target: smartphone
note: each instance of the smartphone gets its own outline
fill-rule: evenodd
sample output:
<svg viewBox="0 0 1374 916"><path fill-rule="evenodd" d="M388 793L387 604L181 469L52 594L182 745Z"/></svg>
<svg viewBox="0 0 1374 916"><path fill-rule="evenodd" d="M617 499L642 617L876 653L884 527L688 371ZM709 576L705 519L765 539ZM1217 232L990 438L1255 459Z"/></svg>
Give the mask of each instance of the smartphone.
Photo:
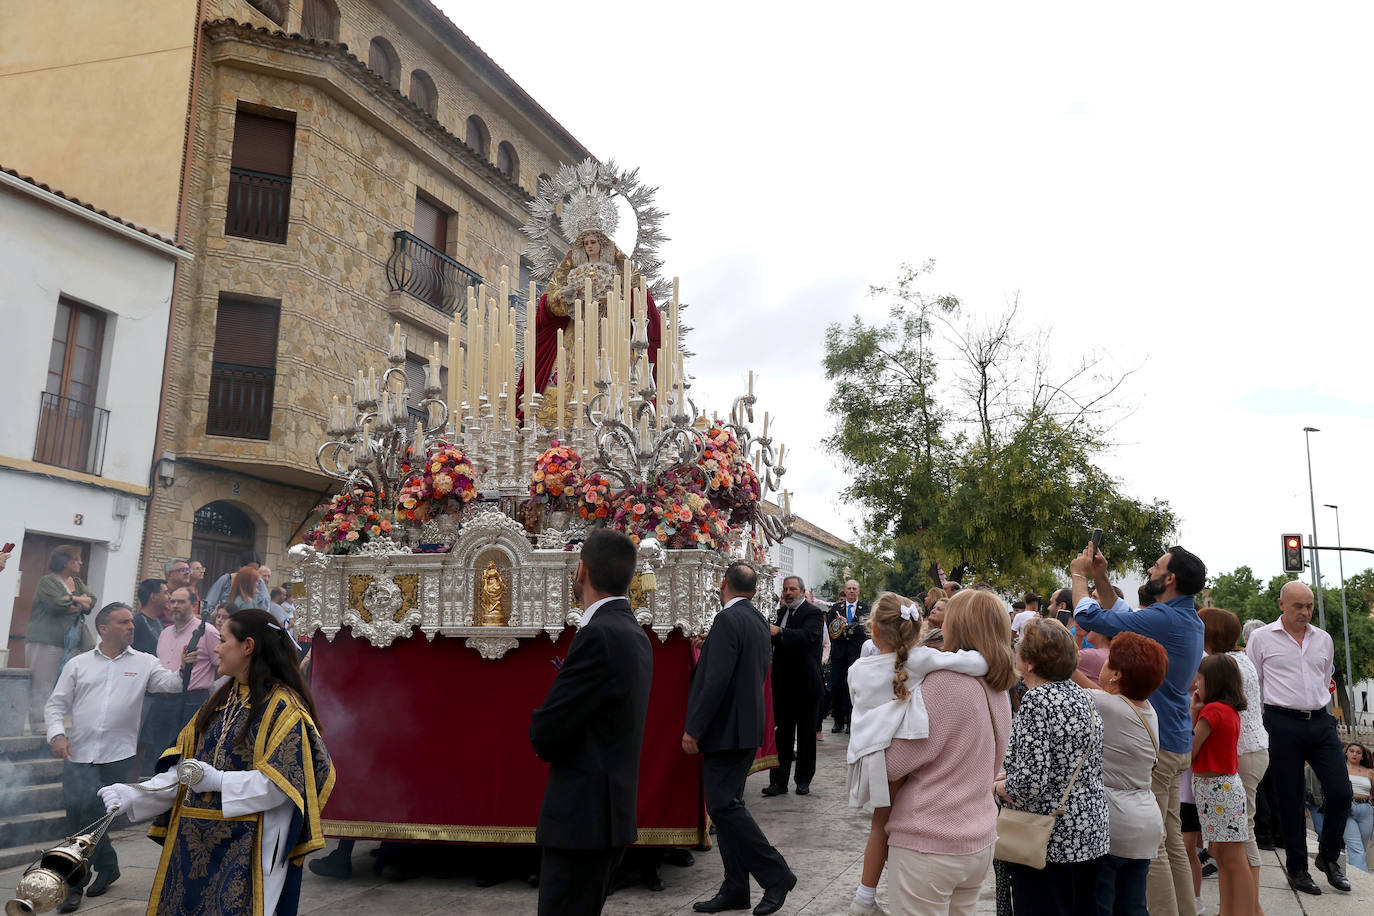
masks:
<svg viewBox="0 0 1374 916"><path fill-rule="evenodd" d="M0 551L0 553L12 553L14 549L15 545L13 542L7 542Z"/></svg>
<svg viewBox="0 0 1374 916"><path fill-rule="evenodd" d="M1094 556L1100 554L1100 548L1103 532L1101 528L1093 528L1091 535L1091 539L1094 549Z"/></svg>

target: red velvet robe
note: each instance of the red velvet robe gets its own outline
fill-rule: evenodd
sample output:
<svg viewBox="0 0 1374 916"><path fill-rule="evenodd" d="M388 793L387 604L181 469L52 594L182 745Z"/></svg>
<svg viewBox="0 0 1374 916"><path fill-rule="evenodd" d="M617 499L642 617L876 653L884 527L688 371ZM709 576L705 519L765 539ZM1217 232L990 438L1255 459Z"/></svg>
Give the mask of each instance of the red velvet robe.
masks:
<svg viewBox="0 0 1374 916"><path fill-rule="evenodd" d="M548 307L548 292L539 298L536 313L535 392L543 392L547 386L556 364L558 331L568 329L572 323L572 316L558 316ZM652 295L646 291L648 318L649 359L652 367L656 367L661 337L661 318ZM525 382L523 364L516 391L519 418L523 421L523 411ZM594 367L589 367L589 379L594 377Z"/></svg>

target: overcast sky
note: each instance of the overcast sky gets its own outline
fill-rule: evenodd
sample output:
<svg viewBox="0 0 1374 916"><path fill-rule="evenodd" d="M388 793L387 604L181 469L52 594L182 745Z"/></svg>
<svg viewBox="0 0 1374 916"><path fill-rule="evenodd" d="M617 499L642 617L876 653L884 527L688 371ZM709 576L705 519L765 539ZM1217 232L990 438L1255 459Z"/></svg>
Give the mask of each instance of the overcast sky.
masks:
<svg viewBox="0 0 1374 916"><path fill-rule="evenodd" d="M821 360L826 324L885 314L865 290L894 279L902 262L937 261L929 291L957 293L972 313L995 314L1015 295L1029 328L1051 327L1056 350L1078 355L1107 342L1115 367L1141 366L1122 394L1135 411L1118 425L1105 465L1134 497L1167 499L1181 517L1180 539L1218 572L1248 563L1263 579L1280 571L1280 534L1311 529L1303 427L1310 425L1320 541L1335 544L1332 503L1339 504L1345 544L1374 547L1374 496L1367 477L1374 398L1366 376L1374 328L1368 291L1374 205L1374 58L1367 49L1374 11L1369 4L839 3L522 3L519 8L438 0L453 20L598 157L639 168L667 212L667 273L681 275L699 391L723 411L754 367L758 394L789 448L788 479L798 514L847 537L857 513L837 498L847 480L818 442L834 427ZM1346 573L1372 565L1370 555L1349 554ZM1336 582L1334 553L1322 571Z"/></svg>

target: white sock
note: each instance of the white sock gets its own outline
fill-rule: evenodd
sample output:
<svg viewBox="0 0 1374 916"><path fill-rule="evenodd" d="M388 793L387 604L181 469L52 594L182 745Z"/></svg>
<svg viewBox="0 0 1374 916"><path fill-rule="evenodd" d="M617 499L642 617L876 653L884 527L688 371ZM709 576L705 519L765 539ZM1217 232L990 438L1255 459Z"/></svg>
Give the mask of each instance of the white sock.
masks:
<svg viewBox="0 0 1374 916"><path fill-rule="evenodd" d="M870 887L866 886L861 883L856 891L855 898L858 903L865 906L873 906L876 902L876 887Z"/></svg>
<svg viewBox="0 0 1374 916"><path fill-rule="evenodd" d="M1198 916L1203 916L1206 912L1202 898L1199 896L1195 898L1195 910Z"/></svg>

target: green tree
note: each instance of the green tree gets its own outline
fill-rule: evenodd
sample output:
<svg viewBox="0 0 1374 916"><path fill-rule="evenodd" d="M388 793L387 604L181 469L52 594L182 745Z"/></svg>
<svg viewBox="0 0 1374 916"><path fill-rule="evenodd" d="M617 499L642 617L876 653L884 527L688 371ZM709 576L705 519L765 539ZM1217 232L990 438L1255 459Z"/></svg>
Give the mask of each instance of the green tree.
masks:
<svg viewBox="0 0 1374 916"><path fill-rule="evenodd" d="M1134 500L1097 465L1116 394L1128 373L1112 376L1095 356L1066 360L1058 352L1052 369L1045 335L1028 341L1018 331L1015 303L993 321L958 324L964 308L956 296L924 294L921 284L934 268L930 262L918 268L904 266L894 286L872 288L872 294L892 301L887 321L873 325L856 316L847 326L831 325L827 331L825 368L836 389L829 406L839 422L825 444L841 458L853 481L844 494L865 512L867 548L888 561L890 587L915 595L938 582L937 564L958 581L984 579L1007 593L1060 580L1068 560L1084 546L1092 526L1108 531L1105 547L1117 573L1155 560L1176 521L1167 503Z"/></svg>

